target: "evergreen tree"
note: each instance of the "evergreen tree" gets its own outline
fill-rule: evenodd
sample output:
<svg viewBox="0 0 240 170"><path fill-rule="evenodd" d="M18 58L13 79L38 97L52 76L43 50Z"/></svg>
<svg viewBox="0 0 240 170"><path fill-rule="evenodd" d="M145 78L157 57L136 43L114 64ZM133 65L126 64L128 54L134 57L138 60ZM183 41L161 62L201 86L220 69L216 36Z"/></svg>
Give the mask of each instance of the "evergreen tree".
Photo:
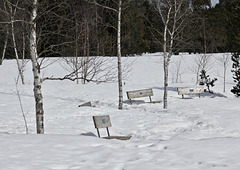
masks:
<svg viewBox="0 0 240 170"><path fill-rule="evenodd" d="M213 87L215 82L216 80L217 82L217 78L212 79L208 76L210 75L207 75L205 70L202 70L200 76L200 81L199 85L206 85L207 87L207 89L209 93L214 93L212 92L214 91L210 90L210 86Z"/></svg>
<svg viewBox="0 0 240 170"><path fill-rule="evenodd" d="M132 1L128 1L128 2L125 6L122 16L123 23L122 26L122 51L123 55L132 54L141 54L144 52L146 52L146 48L144 42L145 27L144 22L144 14L146 11L145 7L143 6L144 2L144 0L134 0Z"/></svg>
<svg viewBox="0 0 240 170"><path fill-rule="evenodd" d="M231 92L235 94L236 97L239 97L240 95L240 54L238 53L234 53L232 56L233 65L232 66L233 70L231 71L235 74L233 76L234 82L236 83L235 87L234 85L232 90L231 88Z"/></svg>
<svg viewBox="0 0 240 170"><path fill-rule="evenodd" d="M220 0L220 3L216 5L216 9L217 7L222 16L222 26L226 28L226 30L225 34L227 38L226 41L226 50L232 52L236 52L240 51L240 45L239 41L240 37L239 31L240 33L240 21L239 23L240 15L240 1L238 0Z"/></svg>

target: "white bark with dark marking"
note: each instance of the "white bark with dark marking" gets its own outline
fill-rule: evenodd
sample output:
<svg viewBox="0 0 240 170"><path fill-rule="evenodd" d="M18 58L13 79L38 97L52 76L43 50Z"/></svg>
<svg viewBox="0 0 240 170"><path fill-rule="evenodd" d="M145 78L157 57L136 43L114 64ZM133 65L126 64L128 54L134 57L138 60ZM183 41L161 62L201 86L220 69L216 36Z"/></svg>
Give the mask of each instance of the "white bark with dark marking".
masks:
<svg viewBox="0 0 240 170"><path fill-rule="evenodd" d="M7 29L6 38L5 38L3 52L2 53L2 57L0 61L0 65L2 65L4 58L5 58L6 50L8 42L8 38L9 34L8 27Z"/></svg>
<svg viewBox="0 0 240 170"><path fill-rule="evenodd" d="M34 87L33 92L34 90L35 103L36 115L36 119L37 133L40 134L44 134L44 119L43 100L41 88L41 84L40 71L40 66L38 62L37 45L36 23L37 11L37 5L38 1L37 0L33 0L33 8L31 16L30 24L31 28L30 35L30 53L31 57L32 65L34 80Z"/></svg>
<svg viewBox="0 0 240 170"><path fill-rule="evenodd" d="M118 18L118 22L117 37L117 49L118 65L118 78L119 94L119 104L118 108L121 109L122 109L123 105L123 97L122 80L122 69L121 62L122 64L121 59L121 12L122 0L119 0Z"/></svg>
<svg viewBox="0 0 240 170"><path fill-rule="evenodd" d="M185 25L184 22L185 22L184 17L187 13L189 9L188 6L184 8L183 2L186 2L183 0L166 0L162 1L158 0L157 2L156 0L156 9L160 16L164 26L163 35L163 40L164 70L164 93L163 100L164 100L163 104L163 108L167 109L168 107L168 101L167 103L168 95L168 76L169 66L170 60L173 54L173 51L174 41L176 41L177 35L180 31L181 32Z"/></svg>
<svg viewBox="0 0 240 170"><path fill-rule="evenodd" d="M14 17L11 17L11 30L12 36L13 46L15 54L17 65L19 74L21 78L22 84L24 84L24 80L23 69L20 65L18 52L16 42L15 34L14 21Z"/></svg>

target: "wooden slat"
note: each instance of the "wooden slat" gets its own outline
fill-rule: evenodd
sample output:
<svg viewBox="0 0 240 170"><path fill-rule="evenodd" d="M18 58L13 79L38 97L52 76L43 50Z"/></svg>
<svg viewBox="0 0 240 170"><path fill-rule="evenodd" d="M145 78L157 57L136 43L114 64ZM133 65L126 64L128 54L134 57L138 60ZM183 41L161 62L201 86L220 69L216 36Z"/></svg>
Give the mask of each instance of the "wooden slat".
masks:
<svg viewBox="0 0 240 170"><path fill-rule="evenodd" d="M95 128L104 128L111 127L111 123L109 115L104 115L102 116L93 116L93 120L94 122Z"/></svg>
<svg viewBox="0 0 240 170"><path fill-rule="evenodd" d="M153 96L153 92L152 89L141 89L143 90L128 91L127 90L127 95L128 99L137 98L151 96Z"/></svg>
<svg viewBox="0 0 240 170"><path fill-rule="evenodd" d="M178 94L181 95L195 94L204 93L204 87L200 86L198 87L188 87L178 88Z"/></svg>
<svg viewBox="0 0 240 170"><path fill-rule="evenodd" d="M130 136L111 136L109 137L104 137L102 138L109 139L113 139L124 140L128 140L132 137Z"/></svg>

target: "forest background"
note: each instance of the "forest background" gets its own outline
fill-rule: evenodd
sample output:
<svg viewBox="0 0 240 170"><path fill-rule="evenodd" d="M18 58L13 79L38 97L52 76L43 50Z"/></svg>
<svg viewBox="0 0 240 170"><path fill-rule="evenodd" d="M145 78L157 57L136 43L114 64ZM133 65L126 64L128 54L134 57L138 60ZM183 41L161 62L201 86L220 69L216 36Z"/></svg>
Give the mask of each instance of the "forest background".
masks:
<svg viewBox="0 0 240 170"><path fill-rule="evenodd" d="M117 39L116 32L117 22L116 17L117 14L113 11L105 9L82 0L60 0L56 1L40 0L39 2L37 22L38 45L39 57L45 57L68 56L116 56L117 52ZM184 52L195 53L207 53L236 52L240 51L240 21L240 2L236 0L221 0L213 8L210 0L193 0L190 4L191 12L188 16L187 25L177 38L174 45L174 53ZM122 12L122 31L121 35L122 41L122 55L141 54L147 52L156 52L163 51L159 35L155 32L160 32L164 27L156 11L153 6L153 2L148 0L124 0ZM28 30L30 29L28 23L30 15L28 8L29 0L17 1L13 1L11 7L6 4L5 0L0 0L0 51L3 52L6 45L5 58L15 58L14 46L11 34L11 23L14 22L14 30L17 50L19 51L19 58L29 58L29 48L27 48L29 39ZM98 0L98 3L114 8L116 4L112 1Z"/></svg>

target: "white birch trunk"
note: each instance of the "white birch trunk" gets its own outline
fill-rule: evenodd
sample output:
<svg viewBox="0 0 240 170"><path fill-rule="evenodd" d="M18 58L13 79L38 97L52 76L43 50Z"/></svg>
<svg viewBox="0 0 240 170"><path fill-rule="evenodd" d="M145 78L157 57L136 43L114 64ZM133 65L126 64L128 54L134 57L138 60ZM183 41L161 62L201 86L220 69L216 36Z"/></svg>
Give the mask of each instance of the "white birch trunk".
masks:
<svg viewBox="0 0 240 170"><path fill-rule="evenodd" d="M26 49L25 38L25 33L23 33L23 44L22 55L22 59L25 60L25 53ZM24 67L23 64L22 67Z"/></svg>
<svg viewBox="0 0 240 170"><path fill-rule="evenodd" d="M117 49L118 65L118 79L119 95L119 104L118 109L122 109L123 105L123 97L122 80L122 74L121 57L121 12L122 0L119 0L118 18L118 22L117 37Z"/></svg>
<svg viewBox="0 0 240 170"><path fill-rule="evenodd" d="M167 27L165 24L164 35L163 49L164 51L164 94L163 99L164 103L162 104L164 104L163 108L167 109L167 102L168 86L168 73L167 58L167 46L166 48L167 44Z"/></svg>
<svg viewBox="0 0 240 170"><path fill-rule="evenodd" d="M34 90L33 88L35 100L36 117L36 121L37 133L40 134L44 134L44 118L43 101L41 89L40 67L40 66L38 62L37 47L37 43L36 24L37 10L37 6L38 0L33 0L33 8L31 16L30 24L31 28L30 33L30 52L32 64L34 81Z"/></svg>
<svg viewBox="0 0 240 170"><path fill-rule="evenodd" d="M225 94L226 90L226 70L227 72L225 65L224 67L224 84L223 91Z"/></svg>
<svg viewBox="0 0 240 170"><path fill-rule="evenodd" d="M223 91L225 94L226 90L226 78L227 70L229 63L230 59L229 59L228 55L222 55L224 56L220 59L219 60L220 64L224 65L223 66L223 70L224 68L223 73L223 77L224 81L223 84L224 82L223 87Z"/></svg>
<svg viewBox="0 0 240 170"><path fill-rule="evenodd" d="M166 22L163 18L163 17L162 15L162 19L164 23L164 38L163 36L164 40L163 44L164 56L164 91L163 102L164 100L163 104L163 108L166 109L168 108L168 101L167 103L168 95L168 70L169 62L169 58L168 58L169 56L167 52L167 40L168 24L170 19L170 15L171 11L172 8L170 7L168 11L168 16L167 14Z"/></svg>
<svg viewBox="0 0 240 170"><path fill-rule="evenodd" d="M12 37L14 52L15 52L15 56L17 64L17 66L20 78L21 78L22 84L24 84L23 68L21 66L19 61L19 57L17 48L15 34L14 21L14 17L16 14L18 3L19 2L18 0L14 6L14 11L12 5L14 4L10 4L8 5L9 7L10 13L11 17L10 15L11 29Z"/></svg>
<svg viewBox="0 0 240 170"><path fill-rule="evenodd" d="M122 0L119 0L118 3L118 10L115 9L107 6L101 5L94 0L93 1L94 3L99 6L104 8L115 12L118 13L118 18L117 35L117 50L118 66L118 82L119 98L119 104L118 109L120 109L121 110L123 106L123 93L122 80L122 76L121 55L121 20L122 4Z"/></svg>
<svg viewBox="0 0 240 170"><path fill-rule="evenodd" d="M78 30L77 15L75 11L75 63L73 64L75 64L73 68L75 68L75 73L77 80L77 84L79 84L79 80L78 65Z"/></svg>
<svg viewBox="0 0 240 170"><path fill-rule="evenodd" d="M7 45L8 44L8 40L9 32L7 27L6 39L5 37L5 39L4 46L2 54L2 57L0 61L0 64L1 66L5 57Z"/></svg>
<svg viewBox="0 0 240 170"><path fill-rule="evenodd" d="M206 59L207 48L206 35L205 21L204 17L202 20L203 33L204 43L204 56Z"/></svg>
<svg viewBox="0 0 240 170"><path fill-rule="evenodd" d="M181 31L181 27L183 26L183 21L181 21L181 20L187 11L188 10L184 11L181 12L181 8L183 3L183 0L175 0L173 1L167 0L165 1L167 9L166 13L161 9L162 7L162 1L158 1L157 8L156 8L158 11L161 17L162 21L164 25L163 40L164 62L164 85L163 108L166 109L168 108L167 95L168 97L168 72L170 60L172 56L173 52L173 47L177 32Z"/></svg>
<svg viewBox="0 0 240 170"><path fill-rule="evenodd" d="M12 36L13 46L15 54L17 65L20 78L21 78L22 84L24 84L24 80L23 69L20 64L19 59L19 57L17 49L15 34L14 23L14 18L12 15L11 20L11 28Z"/></svg>

